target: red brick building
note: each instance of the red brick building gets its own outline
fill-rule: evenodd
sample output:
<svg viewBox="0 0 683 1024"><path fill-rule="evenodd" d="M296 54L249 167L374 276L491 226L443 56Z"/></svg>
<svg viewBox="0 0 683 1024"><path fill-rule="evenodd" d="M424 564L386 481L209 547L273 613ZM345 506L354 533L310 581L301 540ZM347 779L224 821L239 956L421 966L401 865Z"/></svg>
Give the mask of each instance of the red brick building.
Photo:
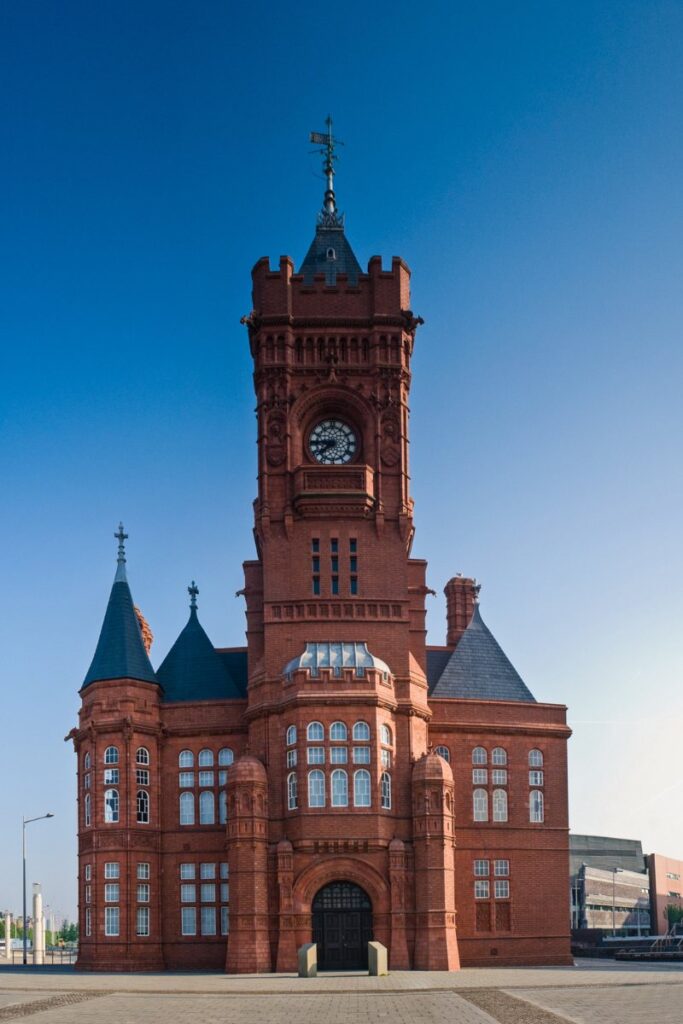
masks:
<svg viewBox="0 0 683 1024"><path fill-rule="evenodd" d="M298 946L315 939L322 967L359 967L371 936L388 946L392 969L457 969L460 964L569 964L568 841L565 707L536 702L480 617L476 581L456 575L446 585L448 620L444 647L425 646L426 563L412 554L414 530L408 461L411 358L420 320L410 309L410 270L398 257L387 271L375 256L363 273L347 240L335 201L330 160L328 186L313 243L299 271L287 257L273 270L264 258L253 269L253 310L246 318L257 402L258 492L254 507L255 558L245 562L246 648L214 648L198 621L194 585L189 622L156 672L147 656L152 635L133 603L125 572L124 533L119 531L119 562L96 653L83 685L79 727L71 733L78 758L80 969L223 968L229 972L293 971Z"/></svg>

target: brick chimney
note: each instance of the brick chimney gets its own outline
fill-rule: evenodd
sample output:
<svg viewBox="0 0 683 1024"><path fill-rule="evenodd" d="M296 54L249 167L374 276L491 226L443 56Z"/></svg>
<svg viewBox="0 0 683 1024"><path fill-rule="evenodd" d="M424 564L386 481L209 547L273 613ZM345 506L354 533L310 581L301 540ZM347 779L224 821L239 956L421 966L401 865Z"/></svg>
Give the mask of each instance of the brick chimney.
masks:
<svg viewBox="0 0 683 1024"><path fill-rule="evenodd" d="M454 648L470 622L478 596L480 586L475 579L464 577L459 574L449 580L444 588L447 604L447 646Z"/></svg>

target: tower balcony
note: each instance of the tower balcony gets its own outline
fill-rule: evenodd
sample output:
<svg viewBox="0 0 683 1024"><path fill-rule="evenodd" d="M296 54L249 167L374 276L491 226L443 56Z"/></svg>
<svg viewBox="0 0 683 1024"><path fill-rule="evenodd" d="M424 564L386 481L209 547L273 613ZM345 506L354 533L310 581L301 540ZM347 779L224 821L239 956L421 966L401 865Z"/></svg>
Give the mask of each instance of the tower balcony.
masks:
<svg viewBox="0 0 683 1024"><path fill-rule="evenodd" d="M341 510L346 514L362 516L373 507L375 502L374 487L374 474L371 466L362 464L354 465L302 466L295 470L293 502L295 511L301 514L310 514L320 516L338 516Z"/></svg>

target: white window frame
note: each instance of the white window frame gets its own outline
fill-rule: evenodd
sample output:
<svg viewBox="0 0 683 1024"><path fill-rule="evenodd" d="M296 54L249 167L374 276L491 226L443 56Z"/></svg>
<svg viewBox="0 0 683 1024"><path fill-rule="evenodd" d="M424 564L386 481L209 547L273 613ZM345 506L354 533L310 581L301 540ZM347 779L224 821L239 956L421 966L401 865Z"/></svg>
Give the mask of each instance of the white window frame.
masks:
<svg viewBox="0 0 683 1024"><path fill-rule="evenodd" d="M215 805L215 798L212 790L202 790L199 794L199 825L215 825L216 812Z"/></svg>
<svg viewBox="0 0 683 1024"><path fill-rule="evenodd" d="M494 786L504 786L508 785L508 776L507 769L498 768L491 771L491 781Z"/></svg>
<svg viewBox="0 0 683 1024"><path fill-rule="evenodd" d="M105 909L105 915L104 934L108 937L118 937L120 933L120 908L117 906L107 906Z"/></svg>
<svg viewBox="0 0 683 1024"><path fill-rule="evenodd" d="M196 866L194 862L185 862L180 864L179 869L179 875L181 880L194 880L196 876Z"/></svg>
<svg viewBox="0 0 683 1024"><path fill-rule="evenodd" d="M508 821L508 801L507 792L503 789L494 789L492 796L493 821L500 823Z"/></svg>
<svg viewBox="0 0 683 1024"><path fill-rule="evenodd" d="M476 786L488 785L488 768L472 768L472 784Z"/></svg>
<svg viewBox="0 0 683 1024"><path fill-rule="evenodd" d="M331 806L336 807L348 807L348 775L346 771L338 768L332 771L330 783L331 801Z"/></svg>
<svg viewBox="0 0 683 1024"><path fill-rule="evenodd" d="M221 826L227 824L228 815L227 792L224 790L220 790L218 798L218 822Z"/></svg>
<svg viewBox="0 0 683 1024"><path fill-rule="evenodd" d="M196 919L196 907L192 906L183 906L181 909L181 935L186 936L194 936L197 934Z"/></svg>
<svg viewBox="0 0 683 1024"><path fill-rule="evenodd" d="M214 767L214 755L212 750L208 748L204 748L199 752L197 761L198 767Z"/></svg>
<svg viewBox="0 0 683 1024"><path fill-rule="evenodd" d="M218 750L218 766L228 767L234 763L234 751L230 747L225 747Z"/></svg>
<svg viewBox="0 0 683 1024"><path fill-rule="evenodd" d="M139 824L149 824L151 816L150 811L150 795L147 790L141 789L137 791L136 800L136 822Z"/></svg>
<svg viewBox="0 0 683 1024"><path fill-rule="evenodd" d="M136 754L136 764L141 765L150 765L150 755L149 751L146 747L142 746L137 749Z"/></svg>
<svg viewBox="0 0 683 1024"><path fill-rule="evenodd" d="M542 787L544 784L544 771L541 769L533 769L529 771L529 785L532 787Z"/></svg>
<svg viewBox="0 0 683 1024"><path fill-rule="evenodd" d="M329 728L329 737L330 741L341 742L347 742L348 738L348 730L346 724L341 721L334 721Z"/></svg>
<svg viewBox="0 0 683 1024"><path fill-rule="evenodd" d="M488 879L476 879L474 883L474 896L475 900L484 899L490 899L490 884Z"/></svg>
<svg viewBox="0 0 683 1024"><path fill-rule="evenodd" d="M308 773L308 804L309 808L316 808L325 807L326 803L326 797L325 774L319 769L314 769Z"/></svg>
<svg viewBox="0 0 683 1024"><path fill-rule="evenodd" d="M87 793L84 798L84 823L85 827L89 827L91 824L91 797L90 793Z"/></svg>
<svg viewBox="0 0 683 1024"><path fill-rule="evenodd" d="M473 820L476 822L488 822L489 818L489 809L488 792L484 789L478 788L473 791Z"/></svg>
<svg viewBox="0 0 683 1024"><path fill-rule="evenodd" d="M120 901L120 882L107 882L104 886L104 903L118 904Z"/></svg>
<svg viewBox="0 0 683 1024"><path fill-rule="evenodd" d="M508 879L503 879L494 881L494 897L497 899L510 899L510 884Z"/></svg>
<svg viewBox="0 0 683 1024"><path fill-rule="evenodd" d="M149 937L150 933L150 907L138 907L136 911L136 937Z"/></svg>
<svg viewBox="0 0 683 1024"><path fill-rule="evenodd" d="M213 936L217 934L216 927L216 910L215 906L210 906L202 905L200 909L201 936Z"/></svg>
<svg viewBox="0 0 683 1024"><path fill-rule="evenodd" d="M137 902L142 903L150 903L150 897L151 887L149 882L140 882L137 885L136 897L137 895Z"/></svg>
<svg viewBox="0 0 683 1024"><path fill-rule="evenodd" d="M286 745L291 746L295 745L297 741L297 729L296 725L290 725L286 731Z"/></svg>
<svg viewBox="0 0 683 1024"><path fill-rule="evenodd" d="M442 757L449 764L451 759L450 751L448 747L444 745L439 745L433 750L437 755Z"/></svg>
<svg viewBox="0 0 683 1024"><path fill-rule="evenodd" d="M287 786L288 808L289 810L293 810L297 809L298 803L298 797L297 776L296 772L290 772L287 777Z"/></svg>
<svg viewBox="0 0 683 1024"><path fill-rule="evenodd" d="M488 762L488 757L486 749L480 745L472 749L472 765L486 765Z"/></svg>
<svg viewBox="0 0 683 1024"><path fill-rule="evenodd" d="M361 807L366 808L372 806L371 795L371 777L370 772L366 769L362 768L354 771L354 807Z"/></svg>
<svg viewBox="0 0 683 1024"><path fill-rule="evenodd" d="M529 819L531 823L544 823L544 800L543 791L535 789L530 791L529 802Z"/></svg>
<svg viewBox="0 0 683 1024"><path fill-rule="evenodd" d="M475 877L488 877L490 873L490 863L488 859L475 859L473 863L473 873Z"/></svg>
<svg viewBox="0 0 683 1024"><path fill-rule="evenodd" d="M389 772L385 771L381 773L380 782L380 807L385 810L390 810L392 806L392 795L391 776Z"/></svg>
<svg viewBox="0 0 683 1024"><path fill-rule="evenodd" d="M541 750L537 748L529 750L528 757L528 763L530 767L539 768L543 767L544 763L544 756Z"/></svg>
<svg viewBox="0 0 683 1024"><path fill-rule="evenodd" d="M114 862L105 862L104 867L104 878L107 880L118 880L120 877L120 865L118 861Z"/></svg>
<svg viewBox="0 0 683 1024"><path fill-rule="evenodd" d="M137 865L136 876L138 880L149 880L151 876L150 866L150 862L138 862Z"/></svg>
<svg viewBox="0 0 683 1024"><path fill-rule="evenodd" d="M188 749L185 749L180 751L178 758L178 764L180 768L194 768L194 752Z"/></svg>
<svg viewBox="0 0 683 1024"><path fill-rule="evenodd" d="M389 747L393 746L393 736L391 728L385 723L383 723L380 728L380 742L385 746Z"/></svg>
<svg viewBox="0 0 683 1024"><path fill-rule="evenodd" d="M371 738L371 733L369 724L366 722L361 720L354 723L352 734L354 742L361 742L368 743Z"/></svg>
<svg viewBox="0 0 683 1024"><path fill-rule="evenodd" d="M104 750L103 763L106 765L118 765L119 761L119 752L117 746L111 745Z"/></svg>
<svg viewBox="0 0 683 1024"><path fill-rule="evenodd" d="M184 789L189 788L193 788L195 784L195 775L194 771L181 771L179 774L179 788Z"/></svg>
<svg viewBox="0 0 683 1024"><path fill-rule="evenodd" d="M108 824L118 823L120 819L120 806L118 790L115 788L111 788L104 791L104 822Z"/></svg>
<svg viewBox="0 0 683 1024"><path fill-rule="evenodd" d="M510 873L509 859L496 859L494 862L494 875L500 877L508 877Z"/></svg>
<svg viewBox="0 0 683 1024"><path fill-rule="evenodd" d="M505 749L501 747L494 747L491 753L491 764L497 766L506 766L508 762L507 753Z"/></svg>
<svg viewBox="0 0 683 1024"><path fill-rule="evenodd" d="M324 741L325 735L325 731L323 725L319 721L315 721L308 724L306 733L308 742L315 742L319 743Z"/></svg>
<svg viewBox="0 0 683 1024"><path fill-rule="evenodd" d="M189 790L184 790L179 797L179 825L184 827L195 825L195 813L196 813L194 792Z"/></svg>
<svg viewBox="0 0 683 1024"><path fill-rule="evenodd" d="M352 749L352 760L354 764L366 765L371 764L371 747L364 745L362 746L354 746Z"/></svg>
<svg viewBox="0 0 683 1024"><path fill-rule="evenodd" d="M307 749L307 764L312 765L320 765L325 764L325 750L324 746L309 746Z"/></svg>

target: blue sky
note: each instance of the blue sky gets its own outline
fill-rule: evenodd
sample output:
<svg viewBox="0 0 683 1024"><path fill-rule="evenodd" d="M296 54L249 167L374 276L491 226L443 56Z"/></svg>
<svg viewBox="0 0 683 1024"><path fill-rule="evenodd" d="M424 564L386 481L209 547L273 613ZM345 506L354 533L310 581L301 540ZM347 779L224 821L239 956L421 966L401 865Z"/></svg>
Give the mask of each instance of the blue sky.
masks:
<svg viewBox="0 0 683 1024"><path fill-rule="evenodd" d="M430 559L430 642L444 641L443 583L458 570L481 579L483 616L538 699L569 704L574 734L570 749L571 828L642 839L646 849L683 857L680 727L683 712L681 402L683 7L677 2L344 4L327 14L321 4L132 2L111 4L6 1L0 10L2 282L0 415L1 533L5 566L0 636L4 719L0 907L20 908L20 817L55 811L55 820L31 826L29 878L43 881L47 903L67 915L75 910L75 760L62 738L76 722L77 691L94 650L115 566L114 528L121 517L130 535L128 568L133 592L156 634L152 660L158 664L186 620L188 580L200 583L200 617L216 645L243 643L240 561L253 555L250 520L255 484L254 420L247 338L238 318L250 310L250 268L261 255L304 257L324 188L307 137L331 111L344 146L336 185L350 240L363 266L374 253L404 256L413 270L413 309L424 317L414 360L411 459L417 530L414 554Z"/></svg>

